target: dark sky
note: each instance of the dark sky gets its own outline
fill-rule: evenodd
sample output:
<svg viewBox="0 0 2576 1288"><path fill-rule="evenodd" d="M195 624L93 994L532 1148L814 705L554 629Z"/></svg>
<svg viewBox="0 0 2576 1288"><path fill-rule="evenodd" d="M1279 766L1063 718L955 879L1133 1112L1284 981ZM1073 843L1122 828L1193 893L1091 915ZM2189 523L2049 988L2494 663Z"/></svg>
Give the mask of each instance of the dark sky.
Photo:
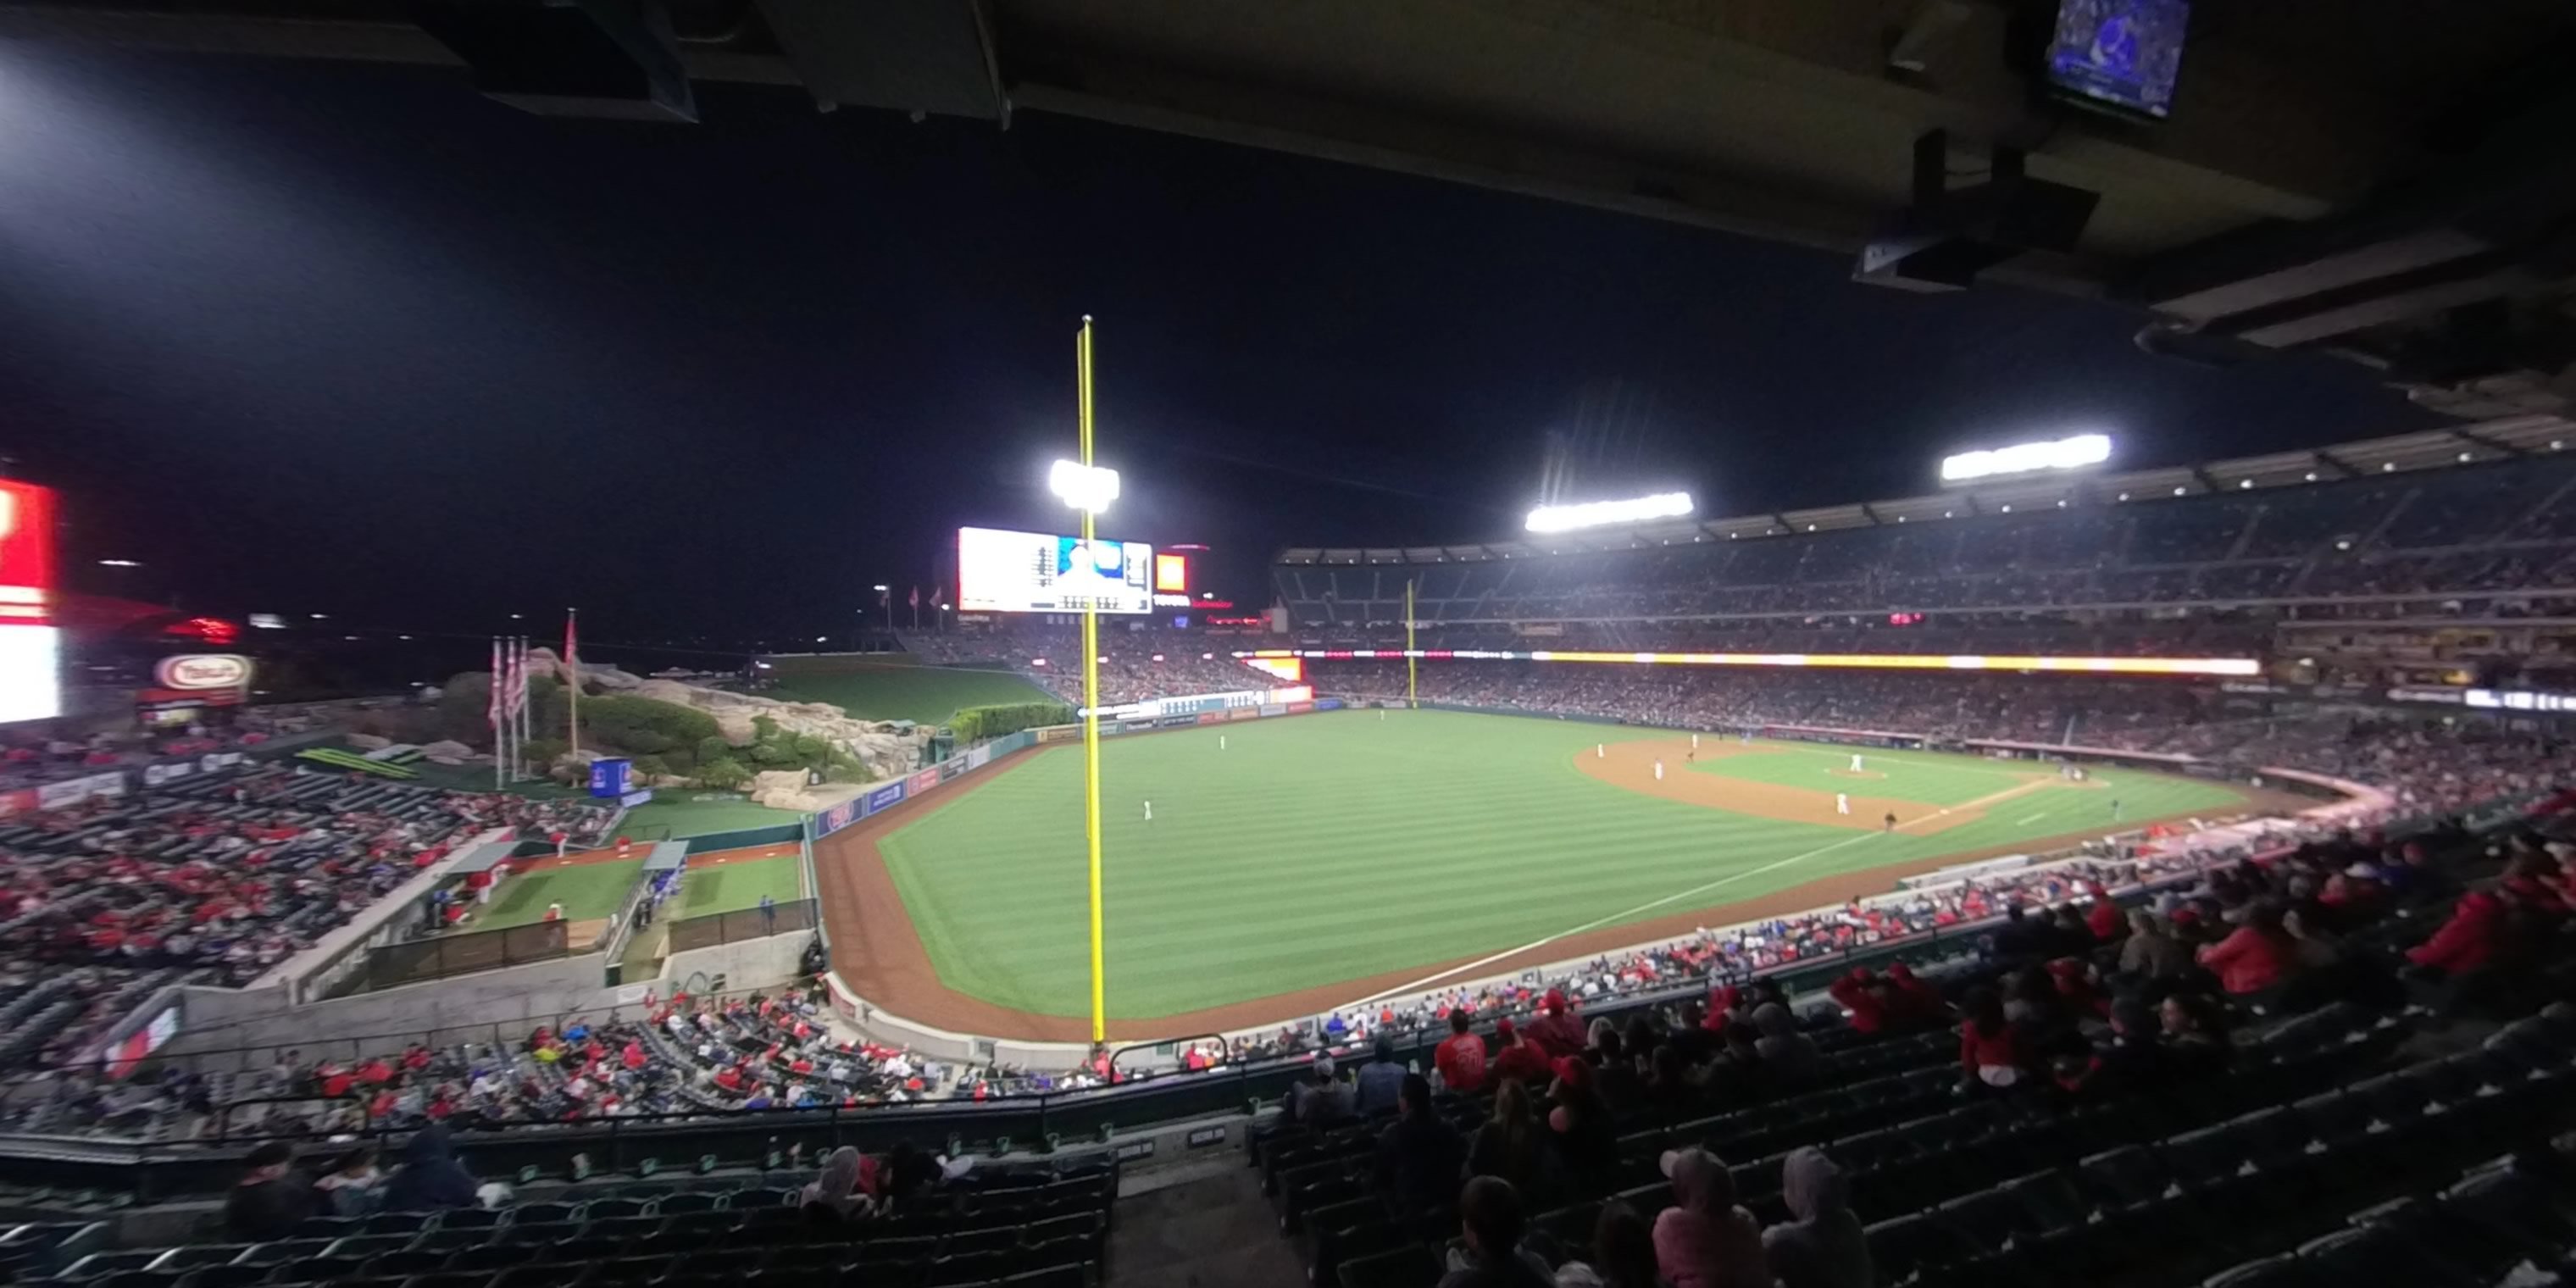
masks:
<svg viewBox="0 0 2576 1288"><path fill-rule="evenodd" d="M798 92L703 85L697 127L540 118L479 99L457 75L411 69L178 59L49 46L0 47L0 454L66 491L74 556L142 559L135 587L211 611L324 611L383 625L474 632L578 603L603 637L841 628L871 582L926 583L956 524L1057 528L1042 466L1073 443L1073 330L1097 314L1102 457L1128 480L1108 536L1217 545L1233 571L1220 589L1259 599L1259 560L1279 547L1508 537L1537 493L1549 434L1575 444L1581 497L1684 485L1712 515L1926 493L1943 451L2106 427L2131 467L2331 442L2425 423L2359 367L2305 358L2219 372L2149 359L2130 346L2133 313L2005 289L1927 298L1849 285L1840 258L1475 189L1029 113L1010 128L855 111L818 116Z"/></svg>

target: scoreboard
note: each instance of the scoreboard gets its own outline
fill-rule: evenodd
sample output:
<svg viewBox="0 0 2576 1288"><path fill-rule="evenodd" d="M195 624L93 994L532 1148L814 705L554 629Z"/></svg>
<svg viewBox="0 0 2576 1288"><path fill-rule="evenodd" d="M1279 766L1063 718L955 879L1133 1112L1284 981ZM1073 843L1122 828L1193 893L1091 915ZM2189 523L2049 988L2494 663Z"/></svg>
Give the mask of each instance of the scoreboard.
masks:
<svg viewBox="0 0 2576 1288"><path fill-rule="evenodd" d="M0 723L52 718L60 714L60 630L55 619L54 494L47 488L0 478Z"/></svg>
<svg viewBox="0 0 2576 1288"><path fill-rule="evenodd" d="M1079 537L968 527L958 530L959 609L966 612L1085 612L1140 614L1153 611L1157 567L1153 548L1145 543L1095 539L1087 544Z"/></svg>

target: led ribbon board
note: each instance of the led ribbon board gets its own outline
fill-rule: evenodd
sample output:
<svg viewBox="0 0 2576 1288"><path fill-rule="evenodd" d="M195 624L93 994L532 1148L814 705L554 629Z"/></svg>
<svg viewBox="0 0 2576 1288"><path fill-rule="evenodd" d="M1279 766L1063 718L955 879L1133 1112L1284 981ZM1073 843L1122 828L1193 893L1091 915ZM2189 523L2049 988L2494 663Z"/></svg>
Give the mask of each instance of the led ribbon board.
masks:
<svg viewBox="0 0 2576 1288"><path fill-rule="evenodd" d="M1252 650L1233 653L1238 659L1291 658L1322 660L1514 660L1551 662L1813 669L1874 669L1962 672L2039 672L2110 675L2252 676L2261 673L2256 659L2225 658L2095 657L1990 655L1690 653L1405 649L1363 649L1359 650Z"/></svg>

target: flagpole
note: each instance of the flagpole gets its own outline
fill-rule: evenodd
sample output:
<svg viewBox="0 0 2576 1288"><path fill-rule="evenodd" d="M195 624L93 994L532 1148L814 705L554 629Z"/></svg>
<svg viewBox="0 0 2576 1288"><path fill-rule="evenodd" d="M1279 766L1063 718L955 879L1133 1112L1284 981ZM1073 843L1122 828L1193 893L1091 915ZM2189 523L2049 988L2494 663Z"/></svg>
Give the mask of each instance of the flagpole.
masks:
<svg viewBox="0 0 2576 1288"><path fill-rule="evenodd" d="M514 727L513 770L514 781L523 781L527 776L525 746L528 739L527 665L529 650L528 638L523 636L515 639L516 660L513 675L511 715Z"/></svg>
<svg viewBox="0 0 2576 1288"><path fill-rule="evenodd" d="M491 637L491 680L487 703L487 717L494 734L493 756L496 792L503 787L504 764L507 756L507 739L503 712L506 690L506 680L501 637Z"/></svg>
<svg viewBox="0 0 2576 1288"><path fill-rule="evenodd" d="M1094 1046L1105 1043L1105 1012L1100 791L1097 596L1088 601L1082 614L1086 827L1088 855L1089 927L1091 979L1091 1033ZM1078 342L1078 397L1081 464L1087 468L1093 465L1092 323L1085 315ZM1090 505L1081 510L1081 540L1088 559L1095 539L1095 518Z"/></svg>
<svg viewBox="0 0 2576 1288"><path fill-rule="evenodd" d="M578 728L578 699L580 691L577 658L577 608L567 608L564 663L567 682L569 749L577 755L579 749Z"/></svg>

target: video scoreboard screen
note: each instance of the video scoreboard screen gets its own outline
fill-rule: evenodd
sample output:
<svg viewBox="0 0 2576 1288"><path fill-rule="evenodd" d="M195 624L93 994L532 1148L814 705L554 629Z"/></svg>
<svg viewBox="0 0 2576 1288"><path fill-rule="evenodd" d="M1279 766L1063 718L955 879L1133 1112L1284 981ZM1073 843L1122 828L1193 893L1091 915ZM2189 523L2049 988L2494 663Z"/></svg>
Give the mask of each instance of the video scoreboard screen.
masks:
<svg viewBox="0 0 2576 1288"><path fill-rule="evenodd" d="M54 495L48 488L0 479L0 723L52 718L60 714L60 632L55 620Z"/></svg>
<svg viewBox="0 0 2576 1288"><path fill-rule="evenodd" d="M1150 544L1097 539L1087 544L1077 537L968 527L958 530L959 608L967 612L1060 612L1147 613L1154 609L1156 561Z"/></svg>

